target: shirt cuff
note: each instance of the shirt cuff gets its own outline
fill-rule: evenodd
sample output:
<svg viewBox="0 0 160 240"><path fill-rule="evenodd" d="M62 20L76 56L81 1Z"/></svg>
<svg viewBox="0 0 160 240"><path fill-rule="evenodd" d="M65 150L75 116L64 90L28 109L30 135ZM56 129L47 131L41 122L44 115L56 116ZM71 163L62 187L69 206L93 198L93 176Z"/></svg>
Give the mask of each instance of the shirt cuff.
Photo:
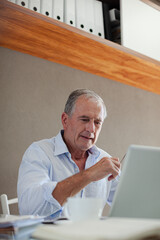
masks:
<svg viewBox="0 0 160 240"><path fill-rule="evenodd" d="M57 182L48 182L43 184L44 196L45 200L50 203L54 205L57 209L58 210L60 210L62 207L58 201L52 196L52 193L55 188L57 184Z"/></svg>

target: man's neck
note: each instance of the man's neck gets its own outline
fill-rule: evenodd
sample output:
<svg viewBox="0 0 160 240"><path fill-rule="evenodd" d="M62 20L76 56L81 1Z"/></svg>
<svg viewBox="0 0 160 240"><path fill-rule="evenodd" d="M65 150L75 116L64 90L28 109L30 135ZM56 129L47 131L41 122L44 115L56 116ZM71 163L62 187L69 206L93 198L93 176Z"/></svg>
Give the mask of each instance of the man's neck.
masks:
<svg viewBox="0 0 160 240"><path fill-rule="evenodd" d="M68 147L70 154L71 152L71 157L72 159L76 164L79 168L80 171L85 169L85 165L88 155L87 151L75 151L72 149Z"/></svg>
<svg viewBox="0 0 160 240"><path fill-rule="evenodd" d="M72 160L77 164L80 170L84 169L86 160L87 160L88 154L88 153L85 149L84 151L82 150L78 150L73 148L69 142L63 134L62 136L64 141L67 146L68 149L71 155Z"/></svg>
<svg viewBox="0 0 160 240"><path fill-rule="evenodd" d="M82 152L81 150L81 152L77 151L71 151L70 154L71 152L71 156L73 160L77 161L82 160L86 160L88 156L88 155L87 151Z"/></svg>
<svg viewBox="0 0 160 240"><path fill-rule="evenodd" d="M88 153L86 152L83 154L75 153L71 153L71 157L74 162L75 162L79 169L81 171L85 169L85 165L88 155Z"/></svg>

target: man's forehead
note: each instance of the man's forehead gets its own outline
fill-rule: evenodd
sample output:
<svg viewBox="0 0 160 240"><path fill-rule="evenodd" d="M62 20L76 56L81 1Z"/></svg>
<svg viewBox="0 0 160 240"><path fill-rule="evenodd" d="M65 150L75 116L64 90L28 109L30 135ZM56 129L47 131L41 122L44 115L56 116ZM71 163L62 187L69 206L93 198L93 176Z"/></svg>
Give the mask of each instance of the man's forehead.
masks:
<svg viewBox="0 0 160 240"><path fill-rule="evenodd" d="M96 98L91 96L92 97L87 97L84 95L82 96L81 96L76 100L75 105L81 105L82 106L83 105L87 107L87 105L91 105L95 106L95 104L98 106L104 107L103 106L102 102L97 99Z"/></svg>

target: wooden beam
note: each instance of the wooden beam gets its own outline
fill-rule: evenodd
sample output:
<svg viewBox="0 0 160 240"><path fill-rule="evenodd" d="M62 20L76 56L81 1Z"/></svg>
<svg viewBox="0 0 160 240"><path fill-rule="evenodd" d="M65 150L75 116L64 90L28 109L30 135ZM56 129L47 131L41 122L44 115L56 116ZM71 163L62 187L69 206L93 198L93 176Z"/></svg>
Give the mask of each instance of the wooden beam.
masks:
<svg viewBox="0 0 160 240"><path fill-rule="evenodd" d="M121 46L117 44L85 32L73 27L71 27L66 24L47 17L30 10L17 5L5 0L0 0L0 46L15 50L51 61L66 65L70 67L74 68L94 74L126 84L156 93L160 94L160 62L144 56Z"/></svg>

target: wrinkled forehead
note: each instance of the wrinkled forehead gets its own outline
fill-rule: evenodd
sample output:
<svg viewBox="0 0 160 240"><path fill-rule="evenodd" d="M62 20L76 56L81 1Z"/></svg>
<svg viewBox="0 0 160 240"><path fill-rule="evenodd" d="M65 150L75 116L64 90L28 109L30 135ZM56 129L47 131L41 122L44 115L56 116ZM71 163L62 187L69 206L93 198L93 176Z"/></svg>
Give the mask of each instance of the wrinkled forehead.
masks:
<svg viewBox="0 0 160 240"><path fill-rule="evenodd" d="M77 104L81 103L79 104L86 103L84 104L91 103L95 105L96 103L98 106L102 106L103 108L103 102L99 99L93 96L89 96L83 95L79 97L78 97L75 103L75 105L79 105Z"/></svg>
<svg viewBox="0 0 160 240"><path fill-rule="evenodd" d="M99 99L96 98L92 96L90 97L91 96L87 97L89 96L81 96L76 100L74 108L72 113L76 111L77 112L81 111L85 111L86 113L91 109L96 112L101 112L102 116L102 120L104 120L105 116L104 107L103 102Z"/></svg>

